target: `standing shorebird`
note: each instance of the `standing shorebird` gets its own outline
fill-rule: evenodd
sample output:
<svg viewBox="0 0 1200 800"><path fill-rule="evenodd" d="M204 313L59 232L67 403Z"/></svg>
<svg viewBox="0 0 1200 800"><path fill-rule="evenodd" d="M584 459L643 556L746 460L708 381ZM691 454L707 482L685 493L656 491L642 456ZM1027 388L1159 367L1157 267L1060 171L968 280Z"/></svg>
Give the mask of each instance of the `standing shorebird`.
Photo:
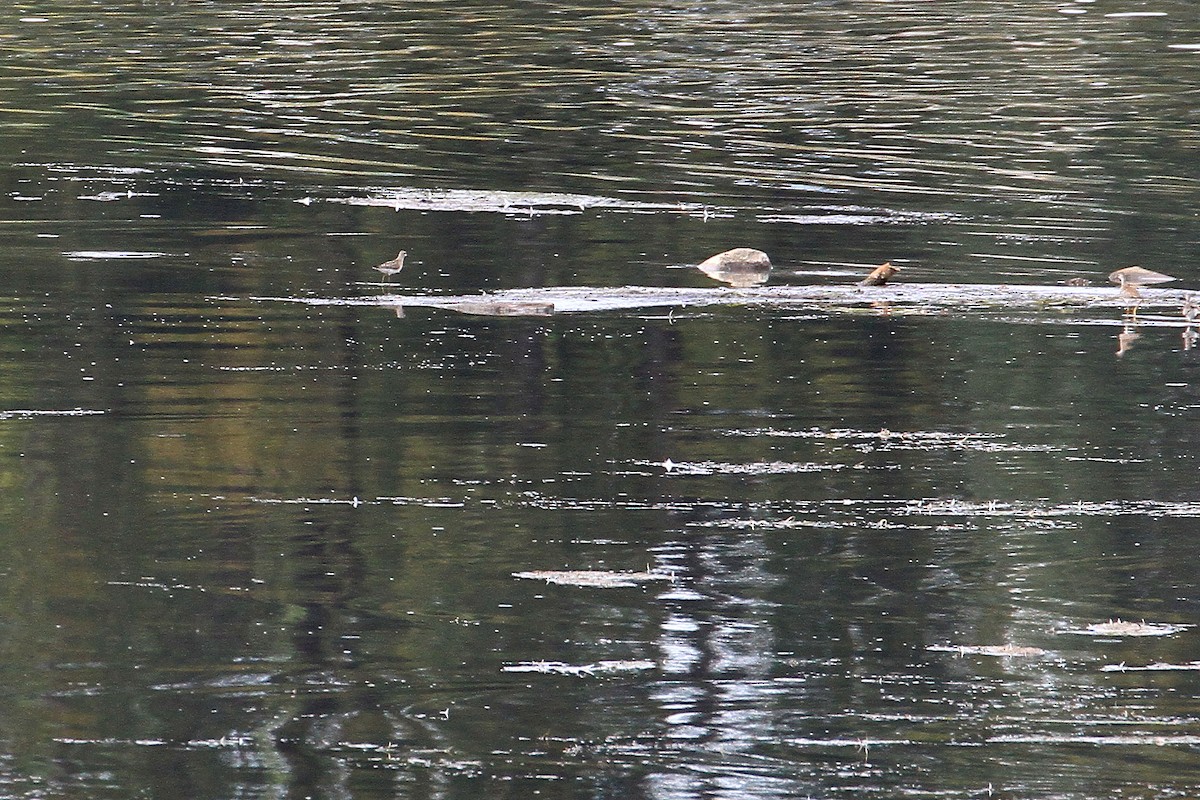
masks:
<svg viewBox="0 0 1200 800"><path fill-rule="evenodd" d="M1189 326L1195 324L1200 315L1200 299L1194 294L1190 294L1185 297L1181 310L1182 315Z"/></svg>
<svg viewBox="0 0 1200 800"><path fill-rule="evenodd" d="M896 274L901 269L892 265L889 261L872 270L858 285L863 286L881 286L886 284L888 280Z"/></svg>
<svg viewBox="0 0 1200 800"><path fill-rule="evenodd" d="M398 274L403 268L407 252L401 249L395 259L385 262L374 267L374 269L380 272L384 275L385 282L393 275Z"/></svg>
<svg viewBox="0 0 1200 800"><path fill-rule="evenodd" d="M1174 277L1137 266L1131 266L1111 272L1107 278L1114 283L1118 283L1122 294L1126 296L1136 298L1141 296L1138 291L1139 286L1149 285L1168 282L1176 280Z"/></svg>

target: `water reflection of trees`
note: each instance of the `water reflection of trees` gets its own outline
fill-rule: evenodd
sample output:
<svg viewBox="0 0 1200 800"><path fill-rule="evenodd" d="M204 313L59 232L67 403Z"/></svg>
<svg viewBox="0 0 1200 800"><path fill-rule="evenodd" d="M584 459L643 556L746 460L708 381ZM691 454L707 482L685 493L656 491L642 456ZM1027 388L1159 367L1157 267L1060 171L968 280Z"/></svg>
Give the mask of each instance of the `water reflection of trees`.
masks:
<svg viewBox="0 0 1200 800"><path fill-rule="evenodd" d="M1016 641L1052 623L1055 605L1084 597L1094 610L1144 607L1166 586L1187 586L1181 525L1167 522L1156 539L1135 519L1108 526L1081 519L1068 537L947 514L941 531L868 515L847 527L771 529L772 508L789 501L888 498L1018 499L1169 495L1180 490L1167 475L1132 471L1117 458L1184 458L1192 436L1181 423L1136 416L1121 430L1064 425L1057 411L1123 390L1139 402L1153 396L1142 361L1113 377L1111 353L1044 336L1031 326L879 316L781 319L739 309L657 315L487 320L420 312L399 321L377 310L183 301L170 295L127 296L94 288L71 301L88 310L76 327L50 331L46 368L22 390L45 406L103 408L100 418L22 423L25 463L8 471L27 498L10 512L13 520L49 508L48 525L9 535L13 553L34 550L9 601L38 608L29 618L70 632L47 643L32 625L15 640L65 663L94 662L95 696L69 693L11 725L36 758L38 724L68 727L96 738L137 733L186 743L246 735L240 751L304 786L328 780L354 744L382 764L405 748L433 755L432 780L450 782L502 743L520 773L542 765L528 739L554 752L554 769L594 779L613 760L628 781L676 798L715 790L704 770L745 759L797 791L817 788L863 758L848 741L903 735L948 692L963 692L967 723L979 718L966 668L922 655L931 640ZM696 597L587 596L512 587L511 571L612 562L639 570L650 560L677 568ZM660 681L542 686L505 677L487 685L506 659L655 657L664 665ZM1047 448L888 450L881 441L729 435L758 427L778 430L987 432ZM652 465L676 462L809 463L839 467L811 472L680 476ZM1152 551L1153 582L1117 580L1113 571ZM727 531L693 524L744 516L767 523L762 530ZM870 761L915 780L898 755L878 746ZM64 671L22 691L61 691L75 673ZM1045 699L1086 682L1059 685L1042 671L1036 683ZM895 725L867 719L861 709L902 708ZM940 718L927 731L949 739L968 724ZM1080 547L1121 555L1116 564L1080 557ZM814 757L804 739L838 743ZM145 754L133 748L113 757L142 764ZM1063 448L1079 448L1090 460L1063 459ZM73 379L81 363L94 379L81 386ZM1054 381L1036 364L1054 360Z"/></svg>

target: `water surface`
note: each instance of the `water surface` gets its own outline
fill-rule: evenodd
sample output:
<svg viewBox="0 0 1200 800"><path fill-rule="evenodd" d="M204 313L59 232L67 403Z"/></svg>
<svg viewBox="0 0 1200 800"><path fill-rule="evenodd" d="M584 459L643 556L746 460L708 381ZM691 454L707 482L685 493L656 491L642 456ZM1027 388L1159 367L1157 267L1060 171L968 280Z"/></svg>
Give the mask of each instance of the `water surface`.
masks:
<svg viewBox="0 0 1200 800"><path fill-rule="evenodd" d="M694 4L343 3L22 3L0 25L8 56L0 67L5 296L0 301L0 553L0 794L10 797L650 797L1189 797L1200 783L1197 748L1196 356L1176 307L1151 295L1135 319L1115 305L949 303L685 306L505 317L361 303L390 293L462 295L517 288L716 285L690 266L734 245L764 249L776 264L768 286L844 285L891 258L907 283L1047 286L1137 263L1177 276L1169 292L1195 288L1198 24L1186 2ZM402 249L409 264L385 286L371 267Z"/></svg>

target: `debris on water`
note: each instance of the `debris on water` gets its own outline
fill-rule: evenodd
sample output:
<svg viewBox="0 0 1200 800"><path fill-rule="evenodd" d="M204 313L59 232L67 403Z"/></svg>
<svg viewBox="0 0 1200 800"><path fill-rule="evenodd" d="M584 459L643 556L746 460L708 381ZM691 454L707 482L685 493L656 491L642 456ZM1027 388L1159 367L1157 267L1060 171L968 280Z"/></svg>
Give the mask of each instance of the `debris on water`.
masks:
<svg viewBox="0 0 1200 800"><path fill-rule="evenodd" d="M79 195L78 200L87 200L101 202L111 202L133 198L135 194L131 189L124 191L104 191L89 195Z"/></svg>
<svg viewBox="0 0 1200 800"><path fill-rule="evenodd" d="M729 475L735 474L756 476L777 474L806 473L841 470L847 468L847 464L827 464L812 462L786 462L778 461L770 462L736 463L707 461L693 462L674 462L669 460L660 463L668 473L683 476L712 475L716 474ZM655 462L638 462L649 465Z"/></svg>
<svg viewBox="0 0 1200 800"><path fill-rule="evenodd" d="M555 314L555 307L553 303L545 302L531 302L478 300L480 301L463 301L445 305L443 308L465 314L489 316L549 316Z"/></svg>
<svg viewBox="0 0 1200 800"><path fill-rule="evenodd" d="M673 573L657 571L631 572L600 570L537 570L513 573L514 577L532 580L539 580L554 584L581 587L608 588L634 587L642 583L657 581L673 581L677 579Z"/></svg>
<svg viewBox="0 0 1200 800"><path fill-rule="evenodd" d="M81 250L79 251L69 251L62 254L65 258L75 261L90 260L142 259L152 259L168 257L170 253L147 251L125 251L115 250L111 251L101 250Z"/></svg>
<svg viewBox="0 0 1200 800"><path fill-rule="evenodd" d="M926 647L926 651L954 653L958 655L978 655L998 657L1035 657L1045 655L1047 651L1038 647L1028 646L1006 645L997 646L989 645L980 646L968 645L933 645Z"/></svg>
<svg viewBox="0 0 1200 800"><path fill-rule="evenodd" d="M513 673L522 672L529 673L569 675L580 677L600 674L652 670L657 667L657 663L649 660L602 660L591 664L573 665L561 662L543 661L519 662L503 665L500 671Z"/></svg>
<svg viewBox="0 0 1200 800"><path fill-rule="evenodd" d="M881 452L895 450L920 450L932 452L941 449L986 452L1052 452L1055 448L1051 445L1010 443L1004 434L929 430L895 431L884 429L873 431L854 429L828 429L814 428L801 430L768 428L742 428L723 431L725 436L797 438L806 438L845 442L847 447L862 453Z"/></svg>
<svg viewBox="0 0 1200 800"><path fill-rule="evenodd" d="M1189 734L1156 735L1136 734L1096 735L1052 734L1006 734L989 737L984 740L987 744L1051 744L1117 746L1183 746L1200 744L1200 736Z"/></svg>
<svg viewBox="0 0 1200 800"><path fill-rule="evenodd" d="M906 212L888 209L857 206L818 206L810 209L818 213L795 214L760 214L758 220L765 223L783 223L805 225L828 225L851 226L876 225L917 225L954 220L958 215L942 212Z"/></svg>
<svg viewBox="0 0 1200 800"><path fill-rule="evenodd" d="M373 206L401 210L464 212L490 212L522 216L580 214L589 209L608 209L634 211L654 211L690 213L701 209L701 205L686 203L655 203L600 196L564 193L457 189L424 189L408 187L395 189L379 189L366 196L329 198L327 202L359 206Z"/></svg>
<svg viewBox="0 0 1200 800"><path fill-rule="evenodd" d="M1172 635L1188 629L1195 626L1188 624L1181 624L1133 622L1114 619L1103 623L1092 624L1080 629L1068 629L1060 632L1066 634L1101 636L1138 637L1152 637Z"/></svg>
<svg viewBox="0 0 1200 800"><path fill-rule="evenodd" d="M6 410L0 410L0 419L18 419L45 416L64 416L71 417L80 416L103 415L105 411L93 409L73 408L75 409L54 410L18 409Z"/></svg>
<svg viewBox="0 0 1200 800"><path fill-rule="evenodd" d="M1175 664L1160 662L1156 662L1148 665L1140 666L1130 666L1123 663L1106 665L1101 668L1101 672L1124 672L1147 671L1200 671L1200 661L1193 661L1182 664Z"/></svg>

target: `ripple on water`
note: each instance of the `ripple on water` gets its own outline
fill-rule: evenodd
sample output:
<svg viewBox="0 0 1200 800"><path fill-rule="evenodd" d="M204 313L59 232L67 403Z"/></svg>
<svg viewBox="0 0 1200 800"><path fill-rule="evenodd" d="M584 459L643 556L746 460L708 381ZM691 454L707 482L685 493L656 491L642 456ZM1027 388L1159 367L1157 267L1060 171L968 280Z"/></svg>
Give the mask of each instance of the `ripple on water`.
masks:
<svg viewBox="0 0 1200 800"><path fill-rule="evenodd" d="M928 6L897 16L886 6L757 7L752 13L715 6L690 16L671 9L604 9L575 1L549 16L500 4L447 20L428 4L408 3L368 19L341 5L299 15L277 30L278 7L188 9L187 25L169 15L152 21L120 13L122 38L91 30L70 5L24 26L13 45L14 66L30 74L28 125L91 124L91 118L140 127L136 153L148 148L185 185L214 171L311 187L308 197L329 197L353 175L355 187L401 171L393 202L421 211L420 191L447 185L510 189L520 182L512 164L531 165L550 188L574 187L583 197L612 195L600 188L617 186L628 203L711 205L771 224L946 224L949 241L994 260L1042 255L1047 243L1074 245L1093 264L1109 232L1138 196L1186 198L1196 191L1180 152L1147 139L1139 119L1157 119L1165 141L1191 124L1177 113L1177 75L1137 54L1161 46L1163 19L1177 25L1186 15L1158 9L1089 13L1083 5L1050 10L1034 4L962 10ZM122 169L134 145L114 135L96 168ZM871 211L825 212L817 207L832 194ZM86 194L100 200L119 200L129 186ZM1196 44L1175 40L1165 46L1181 56ZM1179 165L1179 175L1154 167L1155 161ZM86 98L64 108L61 97Z"/></svg>

